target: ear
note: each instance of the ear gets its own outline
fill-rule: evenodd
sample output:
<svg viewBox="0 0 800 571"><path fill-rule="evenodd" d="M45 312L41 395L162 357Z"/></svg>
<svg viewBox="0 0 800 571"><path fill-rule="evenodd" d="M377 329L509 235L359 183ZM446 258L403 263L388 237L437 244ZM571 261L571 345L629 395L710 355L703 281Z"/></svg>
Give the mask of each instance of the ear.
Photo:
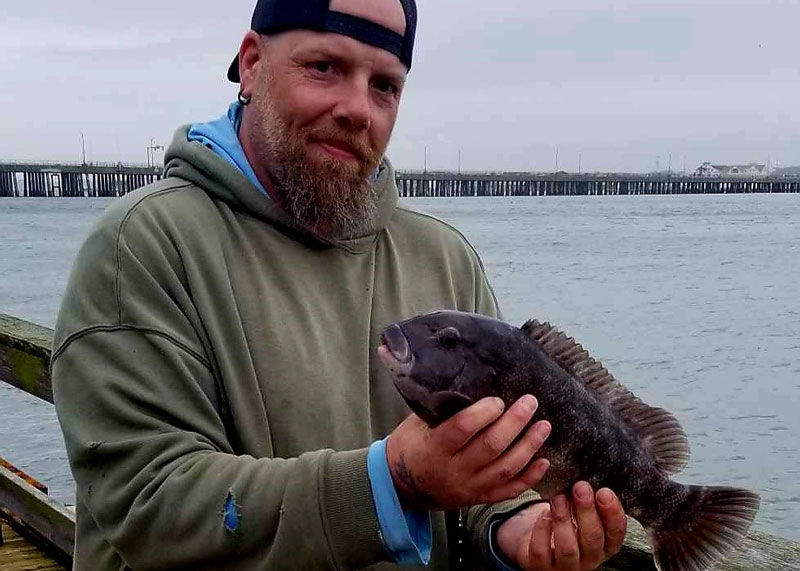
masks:
<svg viewBox="0 0 800 571"><path fill-rule="evenodd" d="M258 33L250 30L245 35L240 46L239 55L239 63L240 83L242 91L245 95L252 95L254 85L262 55L261 45L262 41Z"/></svg>

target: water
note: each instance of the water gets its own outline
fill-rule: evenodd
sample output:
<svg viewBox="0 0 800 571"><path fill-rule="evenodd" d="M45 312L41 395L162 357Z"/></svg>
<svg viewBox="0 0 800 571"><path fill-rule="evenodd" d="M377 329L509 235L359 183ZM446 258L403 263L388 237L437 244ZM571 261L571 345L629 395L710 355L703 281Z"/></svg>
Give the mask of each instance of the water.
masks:
<svg viewBox="0 0 800 571"><path fill-rule="evenodd" d="M758 489L764 498L755 528L789 538L800 539L800 367L800 197L796 195L735 195L721 196L417 199L403 202L458 225L480 252L507 319L520 325L528 316L551 321L576 338L644 400L676 413L692 442L692 461L676 479L687 483L728 484ZM52 326L73 256L93 221L110 202L106 200L38 200L0 199L0 311ZM72 485L52 407L0 385L0 454L49 484L53 494L63 501L71 501Z"/></svg>

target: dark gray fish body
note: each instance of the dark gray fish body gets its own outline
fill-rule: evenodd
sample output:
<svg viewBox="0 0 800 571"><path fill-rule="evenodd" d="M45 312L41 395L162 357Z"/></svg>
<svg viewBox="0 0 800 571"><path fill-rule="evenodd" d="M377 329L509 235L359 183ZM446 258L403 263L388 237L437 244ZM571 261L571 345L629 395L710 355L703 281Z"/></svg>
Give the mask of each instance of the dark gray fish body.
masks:
<svg viewBox="0 0 800 571"><path fill-rule="evenodd" d="M460 410L486 396L499 396L509 405L526 393L536 396L540 404L534 419L550 421L553 431L538 455L550 460L550 470L536 490L545 498L568 492L576 481L587 480L594 488L609 487L617 493L627 513L639 521L648 532L657 566L661 571L702 571L729 554L743 540L759 506L759 496L752 491L725 487L688 486L670 480L668 476L682 470L689 458L689 443L677 420L669 413L641 402L578 344L548 324L529 321L521 329L491 318L449 310L421 316L389 327L383 333L380 355L393 371L396 386L411 408L432 427L437 425Z"/></svg>

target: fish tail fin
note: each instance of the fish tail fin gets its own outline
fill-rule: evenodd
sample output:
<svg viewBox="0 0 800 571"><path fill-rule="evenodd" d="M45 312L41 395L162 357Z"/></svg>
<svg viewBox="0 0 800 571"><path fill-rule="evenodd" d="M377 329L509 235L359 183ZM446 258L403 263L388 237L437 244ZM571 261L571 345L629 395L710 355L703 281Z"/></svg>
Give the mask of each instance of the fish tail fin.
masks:
<svg viewBox="0 0 800 571"><path fill-rule="evenodd" d="M726 557L739 546L746 535L755 517L760 501L758 494L749 490L725 487L686 486L689 495L678 509L675 516L661 528L648 528L647 531L657 569L661 571L704 571Z"/></svg>

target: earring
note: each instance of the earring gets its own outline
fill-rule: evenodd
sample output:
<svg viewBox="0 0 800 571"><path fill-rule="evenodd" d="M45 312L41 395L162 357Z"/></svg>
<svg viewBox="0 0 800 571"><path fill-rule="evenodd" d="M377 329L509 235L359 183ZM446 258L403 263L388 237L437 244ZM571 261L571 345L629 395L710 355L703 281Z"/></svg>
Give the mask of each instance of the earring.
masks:
<svg viewBox="0 0 800 571"><path fill-rule="evenodd" d="M237 97L239 102L242 106L246 106L250 104L252 100L252 95L245 96L243 92L243 87L239 92Z"/></svg>

